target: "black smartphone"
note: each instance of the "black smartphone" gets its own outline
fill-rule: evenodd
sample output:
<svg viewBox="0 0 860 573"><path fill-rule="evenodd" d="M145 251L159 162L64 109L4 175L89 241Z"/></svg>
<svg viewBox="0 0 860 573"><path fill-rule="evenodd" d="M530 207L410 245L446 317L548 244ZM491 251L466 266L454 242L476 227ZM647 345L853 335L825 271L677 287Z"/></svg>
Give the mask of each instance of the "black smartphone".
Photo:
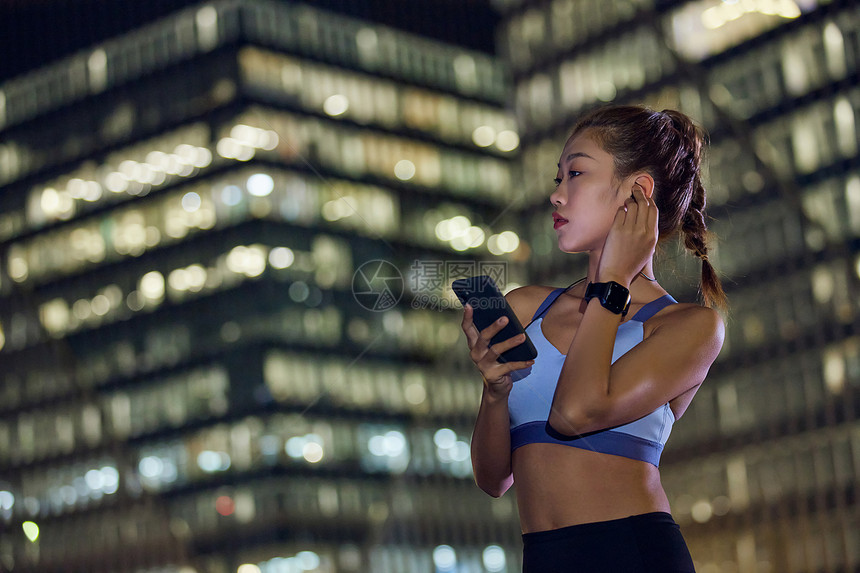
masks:
<svg viewBox="0 0 860 573"><path fill-rule="evenodd" d="M515 314L492 278L484 275L455 280L452 284L452 288L464 307L467 302L473 307L473 321L478 330L482 330L501 317L506 316L508 321L502 329L490 340L490 345L501 342L525 331ZM537 355L537 351L526 333L526 339L520 344L502 353L496 361L502 362L522 361L534 359Z"/></svg>

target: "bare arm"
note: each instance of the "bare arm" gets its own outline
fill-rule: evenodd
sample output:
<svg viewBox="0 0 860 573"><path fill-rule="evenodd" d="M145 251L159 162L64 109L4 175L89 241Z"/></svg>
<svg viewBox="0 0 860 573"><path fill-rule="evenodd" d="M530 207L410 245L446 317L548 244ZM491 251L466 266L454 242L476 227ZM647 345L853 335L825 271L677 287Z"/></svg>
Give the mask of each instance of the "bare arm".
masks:
<svg viewBox="0 0 860 573"><path fill-rule="evenodd" d="M525 341L524 335L518 335L489 347L490 338L503 328L504 323L496 322L479 332L472 321L472 308L466 304L462 326L471 350L470 356L482 374L484 388L471 442L471 460L476 483L482 490L494 497L499 497L507 491L513 483L511 464L510 427L508 408L508 397L513 385L510 372L529 366L534 361L524 361L500 363L496 360L499 354ZM516 289L521 292L513 297L510 292L506 297L509 303L523 294L523 289ZM516 304L510 304L518 318L522 320Z"/></svg>
<svg viewBox="0 0 860 573"><path fill-rule="evenodd" d="M482 398L471 442L471 460L476 483L483 491L494 497L500 497L514 484L511 466L510 434L507 396L500 397L494 396L485 387Z"/></svg>
<svg viewBox="0 0 860 573"><path fill-rule="evenodd" d="M568 435L581 434L630 422L646 415L661 405L701 384L721 348L724 336L724 325L717 312L707 308L693 306L675 311L644 340L611 364L611 357L620 317L602 308L598 300L592 299L589 303L564 364L554 398L549 423L555 430Z"/></svg>

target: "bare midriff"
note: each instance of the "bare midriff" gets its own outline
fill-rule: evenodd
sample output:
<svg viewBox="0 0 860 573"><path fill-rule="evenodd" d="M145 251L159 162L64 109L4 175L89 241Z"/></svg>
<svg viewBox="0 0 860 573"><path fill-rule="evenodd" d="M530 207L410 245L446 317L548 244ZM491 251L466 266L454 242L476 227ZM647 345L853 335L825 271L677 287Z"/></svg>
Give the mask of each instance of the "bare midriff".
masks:
<svg viewBox="0 0 860 573"><path fill-rule="evenodd" d="M534 443L518 447L512 454L512 467L522 530L523 533L549 530L578 524L616 519L644 513L659 511L670 512L668 500L661 484L658 469L650 463L558 444Z"/></svg>

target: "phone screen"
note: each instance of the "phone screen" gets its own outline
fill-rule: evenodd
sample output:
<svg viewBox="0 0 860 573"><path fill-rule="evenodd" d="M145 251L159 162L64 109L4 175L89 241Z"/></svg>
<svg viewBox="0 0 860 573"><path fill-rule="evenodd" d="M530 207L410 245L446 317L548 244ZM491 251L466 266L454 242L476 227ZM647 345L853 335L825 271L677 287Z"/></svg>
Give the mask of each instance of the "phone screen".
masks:
<svg viewBox="0 0 860 573"><path fill-rule="evenodd" d="M467 302L473 307L473 321L478 330L482 330L502 316L508 316L508 323L490 340L490 345L501 342L525 331L515 314L491 277L484 275L455 280L452 284L452 289L464 306ZM497 360L501 362L522 361L534 359L537 355L537 351L527 334L524 342L502 353Z"/></svg>

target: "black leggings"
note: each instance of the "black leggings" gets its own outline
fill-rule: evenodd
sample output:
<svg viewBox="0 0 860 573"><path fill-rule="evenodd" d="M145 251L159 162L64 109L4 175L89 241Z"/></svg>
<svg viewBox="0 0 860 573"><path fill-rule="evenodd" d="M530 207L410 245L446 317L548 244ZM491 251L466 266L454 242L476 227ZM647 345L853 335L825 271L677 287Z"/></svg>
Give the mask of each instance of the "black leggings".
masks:
<svg viewBox="0 0 860 573"><path fill-rule="evenodd" d="M668 512L654 512L613 520L582 524L551 530L523 534L523 573L696 573L691 556L678 526Z"/></svg>

